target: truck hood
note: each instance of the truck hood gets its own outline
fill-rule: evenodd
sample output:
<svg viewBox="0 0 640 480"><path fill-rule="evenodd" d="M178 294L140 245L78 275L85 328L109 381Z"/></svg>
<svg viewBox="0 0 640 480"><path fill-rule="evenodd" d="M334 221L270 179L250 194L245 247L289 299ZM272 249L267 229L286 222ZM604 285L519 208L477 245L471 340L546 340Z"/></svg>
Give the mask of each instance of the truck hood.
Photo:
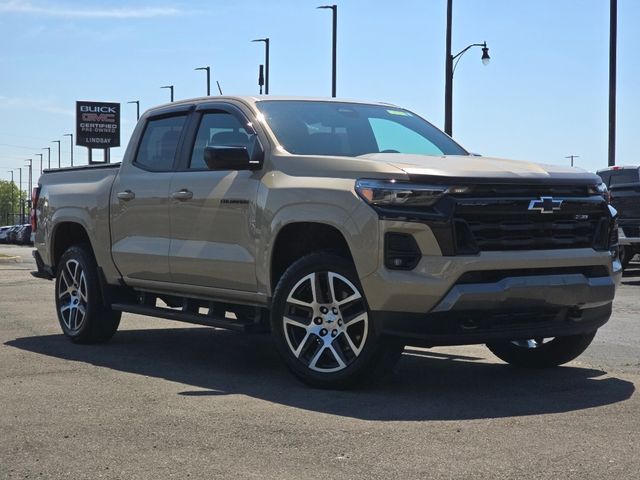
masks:
<svg viewBox="0 0 640 480"><path fill-rule="evenodd" d="M474 156L456 156L452 155L434 156L411 154L385 153L374 153L358 157L389 164L403 171L412 178L418 178L423 176L452 178L469 181L496 180L503 180L509 182L536 181L554 181L574 183L600 183L601 181L597 175L578 168L544 164L488 157Z"/></svg>

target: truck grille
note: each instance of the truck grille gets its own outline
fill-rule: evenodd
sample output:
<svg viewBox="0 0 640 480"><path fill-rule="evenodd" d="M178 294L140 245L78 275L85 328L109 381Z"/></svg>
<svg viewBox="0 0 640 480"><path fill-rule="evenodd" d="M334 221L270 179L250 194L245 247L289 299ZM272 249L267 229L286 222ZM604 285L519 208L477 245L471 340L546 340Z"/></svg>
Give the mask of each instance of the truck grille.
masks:
<svg viewBox="0 0 640 480"><path fill-rule="evenodd" d="M455 235L456 249L458 253L470 253L480 251L526 250L584 248L592 247L605 250L608 246L609 228L602 200L578 199L564 199L560 211L545 214L527 209L532 198L520 199L507 199L503 198L483 199L459 199L454 211Z"/></svg>

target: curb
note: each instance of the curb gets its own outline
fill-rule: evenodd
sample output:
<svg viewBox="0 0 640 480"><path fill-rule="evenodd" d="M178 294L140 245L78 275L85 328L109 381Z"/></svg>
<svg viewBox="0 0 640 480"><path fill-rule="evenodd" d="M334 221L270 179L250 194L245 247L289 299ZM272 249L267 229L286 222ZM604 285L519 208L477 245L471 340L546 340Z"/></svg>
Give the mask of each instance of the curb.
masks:
<svg viewBox="0 0 640 480"><path fill-rule="evenodd" d="M12 256L8 257L0 256L0 264L5 263L22 263L22 257L20 256Z"/></svg>

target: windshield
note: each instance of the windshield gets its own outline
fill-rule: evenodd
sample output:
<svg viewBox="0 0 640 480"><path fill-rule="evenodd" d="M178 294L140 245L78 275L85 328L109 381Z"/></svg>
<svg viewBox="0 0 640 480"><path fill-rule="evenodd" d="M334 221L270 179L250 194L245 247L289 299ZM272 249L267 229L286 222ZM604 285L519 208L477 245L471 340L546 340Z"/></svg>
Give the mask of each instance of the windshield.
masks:
<svg viewBox="0 0 640 480"><path fill-rule="evenodd" d="M386 106L333 102L289 100L291 101L261 101L256 104L280 143L289 153L307 155L358 156L373 153L396 153L434 155L468 155L466 151L437 128L409 111L391 106Z"/></svg>

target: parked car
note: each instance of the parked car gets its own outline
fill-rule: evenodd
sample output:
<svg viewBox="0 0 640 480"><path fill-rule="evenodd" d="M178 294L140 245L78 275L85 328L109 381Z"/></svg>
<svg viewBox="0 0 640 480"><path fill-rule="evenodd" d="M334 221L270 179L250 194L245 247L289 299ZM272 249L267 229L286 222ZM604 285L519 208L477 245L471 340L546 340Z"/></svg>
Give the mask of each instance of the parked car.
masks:
<svg viewBox="0 0 640 480"><path fill-rule="evenodd" d="M4 226L0 227L0 243L8 243L7 239L8 233L11 227L12 226Z"/></svg>
<svg viewBox="0 0 640 480"><path fill-rule="evenodd" d="M584 351L610 316L616 285L621 276L614 209L607 204L599 176L577 169L470 155L462 146L414 113L396 106L331 100L219 96L176 102L146 111L136 126L121 164L45 171L34 194L37 276L55 280L55 306L63 333L74 343L106 342L116 331L123 311L243 331L271 330L275 346L292 373L311 385L334 388L377 377L397 360L405 345L486 344L500 359L520 367L551 367L571 361Z"/></svg>
<svg viewBox="0 0 640 480"><path fill-rule="evenodd" d="M628 266L634 256L640 252L640 166L615 166L600 170L597 173L608 187L610 202L618 212L620 254L621 262L624 269Z"/></svg>
<svg viewBox="0 0 640 480"><path fill-rule="evenodd" d="M32 245L31 237L32 229L31 224L26 224L21 226L19 231L17 232L16 239L16 244L27 245Z"/></svg>
<svg viewBox="0 0 640 480"><path fill-rule="evenodd" d="M7 243L15 244L16 242L18 230L20 229L20 225L14 225L8 230L7 237Z"/></svg>

